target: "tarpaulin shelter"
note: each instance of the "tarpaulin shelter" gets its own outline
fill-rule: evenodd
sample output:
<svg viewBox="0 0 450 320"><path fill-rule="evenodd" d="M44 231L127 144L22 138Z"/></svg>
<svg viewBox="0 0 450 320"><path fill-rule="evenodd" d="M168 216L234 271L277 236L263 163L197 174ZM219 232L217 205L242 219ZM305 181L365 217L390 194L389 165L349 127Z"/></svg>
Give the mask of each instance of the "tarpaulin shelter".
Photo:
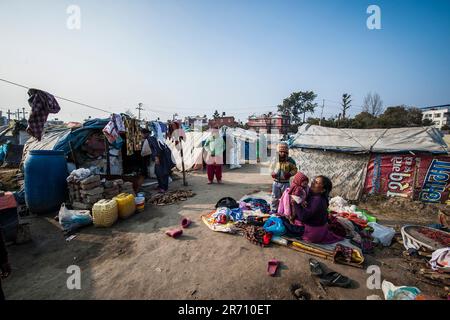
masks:
<svg viewBox="0 0 450 320"><path fill-rule="evenodd" d="M450 183L450 170L446 171L450 164L450 159L447 155L447 146L439 130L429 127L400 128L388 129L343 129L323 127L305 124L300 127L297 134L290 140L291 155L296 161L299 169L312 178L318 175L327 175L333 182L333 195L339 195L351 200L357 200L363 193L380 194L417 198L423 201L431 199L428 193L431 185L432 199L438 199L430 202L442 202L449 197L443 190L442 186ZM442 171L438 187L435 180L428 172L435 170L433 166L433 159L439 159ZM436 194L437 187L440 191L440 197Z"/></svg>

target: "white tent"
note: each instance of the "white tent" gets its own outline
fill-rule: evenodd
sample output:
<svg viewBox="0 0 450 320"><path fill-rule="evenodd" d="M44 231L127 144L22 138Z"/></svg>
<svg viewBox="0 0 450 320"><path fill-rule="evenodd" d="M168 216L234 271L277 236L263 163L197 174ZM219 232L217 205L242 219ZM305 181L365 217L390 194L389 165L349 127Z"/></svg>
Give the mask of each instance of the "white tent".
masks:
<svg viewBox="0 0 450 320"><path fill-rule="evenodd" d="M331 128L305 124L299 128L297 133L292 140L291 147L296 148L303 148L325 150L332 150L344 152L359 153L384 153L415 152L426 152L438 154L447 154L447 146L439 130L435 128L429 127L396 128L390 129L347 129Z"/></svg>

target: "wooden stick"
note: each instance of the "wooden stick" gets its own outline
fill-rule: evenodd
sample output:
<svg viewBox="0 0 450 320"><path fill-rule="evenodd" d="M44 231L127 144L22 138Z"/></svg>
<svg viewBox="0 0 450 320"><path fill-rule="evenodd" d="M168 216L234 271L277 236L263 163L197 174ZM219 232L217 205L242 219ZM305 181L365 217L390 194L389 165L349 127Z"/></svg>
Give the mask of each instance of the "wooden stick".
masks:
<svg viewBox="0 0 450 320"><path fill-rule="evenodd" d="M185 168L183 152L182 141L182 139L179 140L180 146L180 153L182 162L182 166L183 182L183 186L187 186L186 178L185 173Z"/></svg>
<svg viewBox="0 0 450 320"><path fill-rule="evenodd" d="M75 165L76 169L78 169L78 165L74 151L72 146L72 142L70 140L69 145L70 151Z"/></svg>
<svg viewBox="0 0 450 320"><path fill-rule="evenodd" d="M110 173L110 161L109 148L109 144L106 138L106 136L104 140L105 144L106 157L107 163L106 173L109 177Z"/></svg>

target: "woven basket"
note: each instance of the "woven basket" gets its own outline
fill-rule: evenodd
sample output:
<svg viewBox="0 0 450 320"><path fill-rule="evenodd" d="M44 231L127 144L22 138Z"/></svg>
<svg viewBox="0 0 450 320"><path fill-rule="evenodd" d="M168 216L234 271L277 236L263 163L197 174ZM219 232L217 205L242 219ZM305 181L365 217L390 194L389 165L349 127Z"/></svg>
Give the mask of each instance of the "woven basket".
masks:
<svg viewBox="0 0 450 320"><path fill-rule="evenodd" d="M124 219L129 217L130 216L135 213L136 209L135 201L135 197L131 194L126 193L122 193L112 199L117 201L118 210L118 214L120 218Z"/></svg>
<svg viewBox="0 0 450 320"><path fill-rule="evenodd" d="M96 227L109 227L113 225L117 221L118 217L118 206L116 200L109 200L103 199L95 203L92 209L93 223Z"/></svg>

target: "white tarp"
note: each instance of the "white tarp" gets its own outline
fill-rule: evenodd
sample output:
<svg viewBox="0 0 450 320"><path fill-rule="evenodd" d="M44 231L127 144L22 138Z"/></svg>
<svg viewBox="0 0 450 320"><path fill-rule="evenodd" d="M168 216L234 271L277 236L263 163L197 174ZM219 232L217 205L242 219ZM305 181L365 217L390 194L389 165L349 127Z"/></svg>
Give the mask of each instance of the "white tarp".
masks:
<svg viewBox="0 0 450 320"><path fill-rule="evenodd" d="M291 147L294 148L302 148L326 150L333 150L347 152L363 153L372 152L382 153L415 152L425 152L447 154L447 146L439 130L435 128L429 127L398 128L388 129L347 129L331 128L305 124L298 129L297 134L293 137Z"/></svg>
<svg viewBox="0 0 450 320"><path fill-rule="evenodd" d="M220 130L221 135L225 137L227 150L225 160L230 169L240 168L247 160L251 163L256 163L257 159L257 153L258 141L260 148L267 145L265 135L259 135L253 131L240 128L231 128L223 126ZM203 142L212 134L208 131L200 132L192 131L194 132L186 132L186 140L182 142L184 162L186 171L193 170L197 170L202 168L203 160ZM166 142L172 151L173 157L176 163L177 169L182 170L180 150L180 146L168 140ZM245 159L246 155L246 144L248 147L248 159ZM273 139L278 138L273 135Z"/></svg>
<svg viewBox="0 0 450 320"><path fill-rule="evenodd" d="M186 171L193 170L201 169L203 162L203 149L202 142L206 140L210 135L211 133L206 131L204 132L197 132L186 132L186 140L183 140L181 143L183 150L183 156L185 168ZM176 145L173 141L166 140L166 142L169 147L170 148L178 170L182 171L182 166L180 150L180 144Z"/></svg>
<svg viewBox="0 0 450 320"><path fill-rule="evenodd" d="M59 141L63 139L71 132L71 128L63 128L61 129L53 129L45 132L42 137L40 141L33 137L27 140L24 146L22 157L22 163L24 163L30 150L53 150L53 148L57 143Z"/></svg>

